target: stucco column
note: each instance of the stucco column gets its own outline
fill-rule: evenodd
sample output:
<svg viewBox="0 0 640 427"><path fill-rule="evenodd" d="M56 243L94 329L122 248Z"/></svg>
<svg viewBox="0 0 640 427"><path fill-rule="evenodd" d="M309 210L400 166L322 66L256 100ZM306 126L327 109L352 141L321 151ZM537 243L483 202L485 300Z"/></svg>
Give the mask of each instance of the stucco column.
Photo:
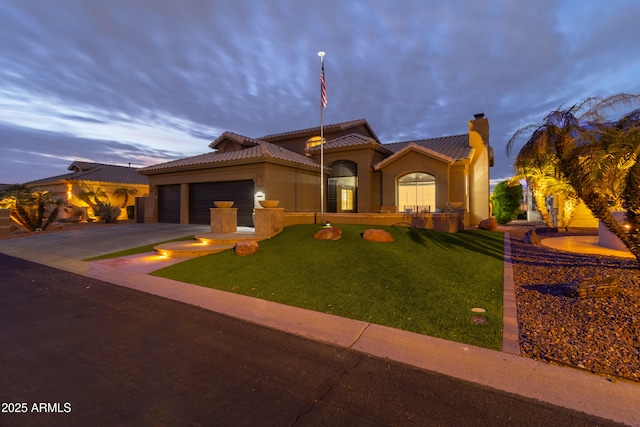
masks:
<svg viewBox="0 0 640 427"><path fill-rule="evenodd" d="M256 208L255 211L254 223L255 229L255 235L258 237L271 237L282 231L283 227L283 218L284 208Z"/></svg>
<svg viewBox="0 0 640 427"><path fill-rule="evenodd" d="M182 183L180 187L180 224L189 224L189 183Z"/></svg>
<svg viewBox="0 0 640 427"><path fill-rule="evenodd" d="M211 233L233 233L237 231L237 208L210 208L210 217Z"/></svg>

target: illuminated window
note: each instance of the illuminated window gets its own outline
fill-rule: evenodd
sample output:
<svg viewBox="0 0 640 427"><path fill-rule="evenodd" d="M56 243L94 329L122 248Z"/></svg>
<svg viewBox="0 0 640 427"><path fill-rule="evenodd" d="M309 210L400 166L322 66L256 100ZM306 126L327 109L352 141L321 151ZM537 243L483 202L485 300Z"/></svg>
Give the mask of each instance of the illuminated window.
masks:
<svg viewBox="0 0 640 427"><path fill-rule="evenodd" d="M320 145L321 141L321 137L319 136L315 136L313 137L312 137L307 140L306 147L307 149ZM326 144L326 140L325 138L325 142Z"/></svg>
<svg viewBox="0 0 640 427"><path fill-rule="evenodd" d="M398 180L398 204L401 211L409 213L420 212L435 212L435 196L436 182L434 176L423 172L415 172L401 176Z"/></svg>
<svg viewBox="0 0 640 427"><path fill-rule="evenodd" d="M341 191L341 205L342 211L353 211L354 207L353 200L354 192L352 188L348 189L346 188L342 188Z"/></svg>

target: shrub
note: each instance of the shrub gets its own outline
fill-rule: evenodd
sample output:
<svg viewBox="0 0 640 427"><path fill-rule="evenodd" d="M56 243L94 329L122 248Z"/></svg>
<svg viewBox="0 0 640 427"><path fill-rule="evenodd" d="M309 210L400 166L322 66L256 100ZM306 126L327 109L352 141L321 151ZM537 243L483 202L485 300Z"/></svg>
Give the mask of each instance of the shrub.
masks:
<svg viewBox="0 0 640 427"><path fill-rule="evenodd" d="M44 230L58 217L59 207L63 202L58 199L53 199L49 191L34 190L22 184L14 184L6 187L0 194L0 208L12 209L10 214L11 220L28 231Z"/></svg>
<svg viewBox="0 0 640 427"><path fill-rule="evenodd" d="M493 208L493 212L497 222L500 224L506 224L517 217L517 216L520 211L520 204L523 193L522 185L518 184L512 185L507 180L496 185L492 196Z"/></svg>
<svg viewBox="0 0 640 427"><path fill-rule="evenodd" d="M117 219L120 214L120 208L111 204L110 202L100 201L98 200L93 208L94 215L99 218L99 223L116 223Z"/></svg>

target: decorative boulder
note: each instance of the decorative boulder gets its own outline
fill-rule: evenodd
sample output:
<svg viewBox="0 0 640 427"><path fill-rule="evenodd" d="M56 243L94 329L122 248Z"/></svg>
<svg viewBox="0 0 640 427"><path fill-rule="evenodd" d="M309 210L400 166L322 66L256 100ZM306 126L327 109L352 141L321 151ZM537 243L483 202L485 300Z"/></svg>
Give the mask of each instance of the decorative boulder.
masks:
<svg viewBox="0 0 640 427"><path fill-rule="evenodd" d="M581 299L592 298L604 298L614 296L620 292L620 289L617 277L608 275L609 276L597 277L592 277L574 282L571 286L573 295Z"/></svg>
<svg viewBox="0 0 640 427"><path fill-rule="evenodd" d="M537 234L535 230L531 230L527 231L522 240L523 242L524 243L536 245L540 245L541 243Z"/></svg>
<svg viewBox="0 0 640 427"><path fill-rule="evenodd" d="M235 244L234 251L236 255L243 256L247 256L257 252L258 248L258 243L255 241L249 240L247 241L239 241Z"/></svg>
<svg viewBox="0 0 640 427"><path fill-rule="evenodd" d="M496 218L492 217L487 219L480 221L478 228L482 230L486 230L495 231L497 228L497 223Z"/></svg>
<svg viewBox="0 0 640 427"><path fill-rule="evenodd" d="M340 228L336 227L332 227L330 228L324 228L320 230L314 234L314 238L321 240L337 240L341 238L342 232Z"/></svg>
<svg viewBox="0 0 640 427"><path fill-rule="evenodd" d="M365 241L380 242L393 242L395 241L391 234L384 230L378 229L368 229L364 231L362 236Z"/></svg>

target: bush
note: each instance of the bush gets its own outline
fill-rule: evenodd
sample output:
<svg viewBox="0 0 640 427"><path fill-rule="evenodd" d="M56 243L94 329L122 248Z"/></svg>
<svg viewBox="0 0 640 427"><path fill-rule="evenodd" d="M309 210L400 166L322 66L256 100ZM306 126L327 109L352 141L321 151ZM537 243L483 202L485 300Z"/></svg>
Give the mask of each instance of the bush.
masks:
<svg viewBox="0 0 640 427"><path fill-rule="evenodd" d="M520 204L523 194L523 190L522 185L518 184L512 185L508 181L504 181L496 185L492 196L493 208L493 212L497 222L500 224L506 224L517 217L517 216L520 211Z"/></svg>
<svg viewBox="0 0 640 427"><path fill-rule="evenodd" d="M118 218L120 214L120 208L111 204L112 203L101 201L97 201L93 209L94 211L94 215L99 218L99 223L116 223Z"/></svg>

